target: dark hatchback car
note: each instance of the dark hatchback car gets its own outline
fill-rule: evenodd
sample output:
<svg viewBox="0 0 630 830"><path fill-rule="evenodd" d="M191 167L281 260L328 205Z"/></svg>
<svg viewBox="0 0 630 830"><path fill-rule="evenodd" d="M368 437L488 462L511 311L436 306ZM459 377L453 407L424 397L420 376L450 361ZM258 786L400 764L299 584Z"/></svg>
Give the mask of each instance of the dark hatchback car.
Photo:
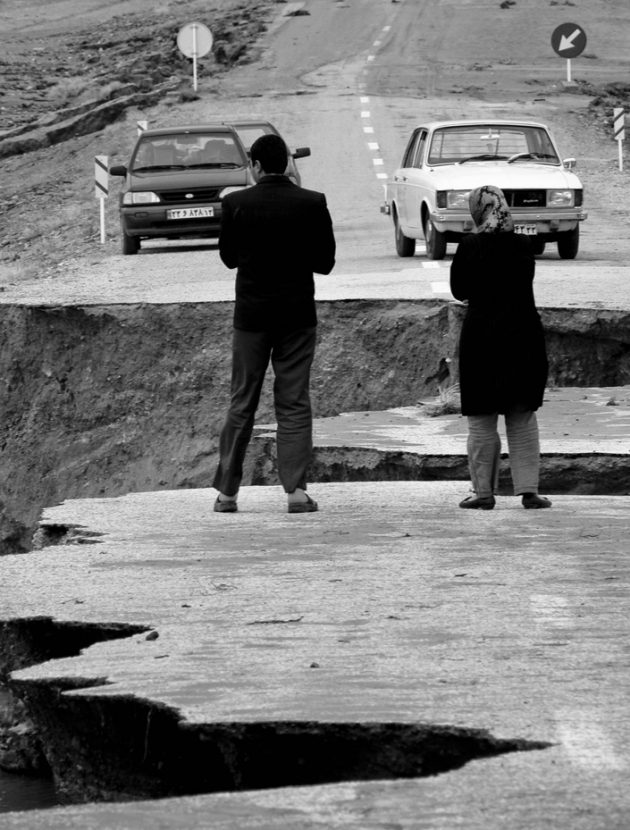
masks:
<svg viewBox="0 0 630 830"><path fill-rule="evenodd" d="M251 186L254 182L246 150L233 127L222 124L146 130L137 140L128 166L112 166L109 171L110 175L126 177L120 197L120 212L123 254L137 254L142 240L150 238L217 237L220 229L222 198L229 192Z"/></svg>
<svg viewBox="0 0 630 830"><path fill-rule="evenodd" d="M249 156L251 147L255 140L263 135L270 134L275 134L282 138L287 143L275 125L270 122L263 119L253 118L248 118L244 119L238 119L228 122L230 126L234 127ZM307 157L311 155L311 149L308 147L301 147L291 151L289 148L289 159L286 173L296 185L301 186L301 177L298 169L295 163L295 159Z"/></svg>

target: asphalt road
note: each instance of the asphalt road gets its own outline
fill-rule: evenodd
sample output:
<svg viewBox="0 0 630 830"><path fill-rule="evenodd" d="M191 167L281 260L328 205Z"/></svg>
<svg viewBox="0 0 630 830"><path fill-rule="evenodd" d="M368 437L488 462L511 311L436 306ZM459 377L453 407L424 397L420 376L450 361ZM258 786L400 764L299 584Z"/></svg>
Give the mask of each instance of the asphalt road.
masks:
<svg viewBox="0 0 630 830"><path fill-rule="evenodd" d="M341 566L360 639L362 603L377 601L382 612L367 650L356 653L365 663L365 678L373 680L374 654L387 663L382 636L404 598L430 607L436 596L452 596L455 583L461 618L444 602L438 627L430 613L418 626L426 647L423 665L403 657L388 677L390 687L375 694L379 718L415 718L419 708L429 717L486 726L505 734L548 739L555 745L548 753L470 765L461 778L443 776L413 785L389 783L377 788L341 785L327 790L246 795L241 802L220 796L210 801L226 812L223 826L246 826L231 811L260 815L258 826L366 826L366 810L374 810L372 826L418 827L417 804L424 797L429 815L422 826L500 828L507 813L514 828L624 828L629 807L623 783L628 768L624 645L627 641L622 547L628 533L624 499L561 499L533 531L531 516L510 506L484 517L457 515L457 525L449 525L455 486L326 487L331 503L344 505L332 529L342 538L353 521L360 546L342 561L329 562L321 522L329 531L332 511L319 513L313 536L294 526L296 542L311 548L289 561L283 517L275 518L275 491L257 487L243 531L250 541L259 538L262 511L271 532L280 530L274 572L261 555L261 610L283 612L307 601L316 621L313 643L322 646L322 632L338 609L324 579L338 580ZM384 178L397 164L411 125L426 118L484 114L529 116L550 123L565 155L577 155L587 188L588 219L579 260L568 263L547 252L538 265L539 303L630 307L627 283L628 245L626 238L627 178L615 170L616 147L584 127L581 117L586 101L557 85L558 64L539 47L517 55L518 26L532 38L567 13L544 5L546 21L534 20L543 3L521 17L506 18L514 27L497 57L485 39L472 51L486 14L500 15L496 8L462 0L458 3L403 2L310 0L310 15L288 18L275 28L261 64L236 71L219 94L205 91L194 105L195 121L254 113L272 118L295 145L310 144L314 154L301 165L305 185L326 191L337 231L340 261L330 280L321 282L320 296L446 296L448 262L428 263L420 254L406 263L395 257L390 223L378 212ZM110 243L98 258L75 257L54 280L6 288L0 302L176 302L230 299L232 280L219 261L214 245L150 245L138 257L122 257ZM126 520L125 509L146 503L138 496L122 500L112 535L137 534L128 551L127 540L113 550L125 567L112 567L128 592L128 572L135 562L176 572L186 589L200 586L176 558L207 542L205 537L181 552L181 537L197 525L208 494L182 494L178 524L155 531L166 512L160 499L133 519L143 525L147 550L134 546L141 532ZM54 593L44 570L50 553L38 553L29 566L45 601L31 612L61 615L55 604L82 599L84 587L93 603L74 612L97 620L120 618L108 571L113 560L101 547L89 549L90 578L76 567L76 552L61 552ZM39 827L160 826L164 804L98 807L89 826L80 808L36 818ZM344 714L356 720L374 705L366 679L358 675L362 700L330 674L319 707L334 693L344 700ZM240 550L228 564L204 558L201 566L222 580L227 567L240 569L250 580L252 560L239 536L231 540ZM590 61L587 71L602 78L626 69L617 38L611 35L605 61ZM182 804L169 803L181 826L204 826L208 800L194 806L195 816L185 825ZM171 105L155 112L156 121L191 119L191 106ZM305 595L301 586L320 566L328 617L317 593ZM604 2L578 11L598 30ZM473 95L482 75L494 89L481 100ZM141 578L147 607L162 598ZM125 614L146 622L135 595ZM51 519L68 521L70 505L50 511ZM37 826L24 815L11 817L11 827ZM354 581L362 563L368 575L357 594ZM458 679L451 687L438 685L445 669ZM438 56L459 51L448 72ZM176 536L156 552L156 533ZM122 643L89 651L112 656ZM519 82L518 72L539 79L529 87ZM399 688L405 688L404 711L396 711ZM393 637L391 642L404 651L412 640ZM456 637L465 637L471 648L453 649ZM163 665L145 656L159 680ZM304 815L294 821L288 811L304 806ZM281 591L289 567L291 595ZM15 580L25 575L19 563L13 563ZM449 84L465 91L443 97ZM313 674L305 670L305 701ZM504 551L510 550L510 569L502 566ZM438 543L426 544L429 525ZM200 619L200 632L208 636L207 620ZM172 643L167 630L157 647ZM404 576L414 572L420 591ZM145 811L136 822L123 816ZM17 595L15 615L25 613ZM228 642L211 647L230 650Z"/></svg>
<svg viewBox="0 0 630 830"><path fill-rule="evenodd" d="M155 629L93 645L77 656L49 661L15 673L21 682L72 689L46 715L46 728L60 737L55 756L68 783L73 760L87 784L138 757L141 769L158 770L160 752L204 768L195 752L179 756L173 732L160 738L141 702L152 701L194 724L223 724L235 737L231 758L239 757L239 737L248 724L267 723L281 734L285 723L351 725L428 723L489 730L497 738L545 742L546 749L478 760L448 774L385 781L336 779L334 750L325 747L319 758L330 786L266 789L123 804L89 804L44 812L6 814L0 822L8 830L205 828L405 830L625 830L630 802L628 791L627 642L627 497L554 496L553 510L524 511L516 498L502 498L492 513L457 510L462 482L319 483L313 488L322 509L314 515L288 516L279 487L243 487L238 514L212 513L212 489L130 494L119 498L69 501L45 511L43 525L70 528L70 543L4 559L0 594L6 615L95 623L113 621ZM269 769L283 769L284 748L261 741L250 753L265 752ZM125 709L130 739L103 740L102 730L114 734ZM30 587L26 597L10 587L19 580ZM379 743L374 750L384 760L387 754ZM172 764L166 763L164 775L173 777ZM77 725L66 741L69 722Z"/></svg>
<svg viewBox="0 0 630 830"><path fill-rule="evenodd" d="M587 221L582 224L581 250L576 261L561 261L553 244L539 260L538 300L541 304L627 307L630 297L625 271L630 257L625 221L630 202L627 173L617 170L616 144L584 119L589 98L562 87L562 65L544 38L563 12L547 7L543 15L512 15L509 28L495 10L470 4L414 2L390 3L371 0L332 3L312 0L283 5L270 30L261 60L232 71L218 92L209 79L200 78L200 100L190 104L164 104L151 115L150 125L214 120L254 114L269 118L279 126L292 146L311 145L312 156L299 162L304 186L326 192L338 241L338 260L331 285L343 289L344 277L405 296L448 296L447 271L453 245L442 263L428 262L420 249L412 260L399 259L395 253L391 220L379 213L385 182L399 162L412 127L423 120L452 117L517 117L543 121L552 128L564 157L575 156L586 193ZM122 257L117 234L93 255L80 252L54 275L54 280L25 282L5 287L0 302L165 302L224 299L225 292L211 284L222 281L228 294L233 277L220 262L213 243L148 242L137 257ZM614 49L606 50L606 59L585 61L574 67L574 76L605 81L626 71L626 58ZM480 63L471 42L477 42L479 54L489 47L489 33L497 28L505 35L496 54ZM110 220L116 225L114 206L120 182L110 181ZM589 25L595 26L599 3L587 15ZM605 34L615 46L614 23ZM322 282L321 298L326 298L330 280ZM308 15L286 16L296 10L309 11ZM111 164L127 160L111 157Z"/></svg>

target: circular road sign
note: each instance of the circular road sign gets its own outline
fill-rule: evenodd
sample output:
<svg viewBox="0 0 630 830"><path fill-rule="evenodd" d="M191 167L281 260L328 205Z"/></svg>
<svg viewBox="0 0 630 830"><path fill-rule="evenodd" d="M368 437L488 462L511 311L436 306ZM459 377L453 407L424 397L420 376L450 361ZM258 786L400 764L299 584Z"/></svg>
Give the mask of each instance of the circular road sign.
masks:
<svg viewBox="0 0 630 830"><path fill-rule="evenodd" d="M194 22L184 25L179 31L177 37L177 44L180 51L188 58L197 58L206 55L211 49L213 42L213 37L209 28L201 23Z"/></svg>
<svg viewBox="0 0 630 830"><path fill-rule="evenodd" d="M584 29L578 25L573 23L563 23L554 30L551 37L551 44L555 52L561 57L569 59L579 56L583 51L586 45L587 39Z"/></svg>

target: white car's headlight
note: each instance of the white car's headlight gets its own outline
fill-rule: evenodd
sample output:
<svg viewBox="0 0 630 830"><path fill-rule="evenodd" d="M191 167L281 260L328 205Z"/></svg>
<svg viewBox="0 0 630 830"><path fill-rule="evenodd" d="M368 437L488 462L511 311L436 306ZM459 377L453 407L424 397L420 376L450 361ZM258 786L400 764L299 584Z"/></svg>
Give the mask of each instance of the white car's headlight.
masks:
<svg viewBox="0 0 630 830"><path fill-rule="evenodd" d="M127 191L123 197L123 205L132 205L152 203L160 203L160 198L156 193L148 191L137 191L139 192Z"/></svg>
<svg viewBox="0 0 630 830"><path fill-rule="evenodd" d="M547 207L574 207L574 191L570 189L563 189L559 190L547 190Z"/></svg>
<svg viewBox="0 0 630 830"><path fill-rule="evenodd" d="M470 190L454 190L446 192L446 207L452 209L463 209L467 210L469 206L469 198Z"/></svg>
<svg viewBox="0 0 630 830"><path fill-rule="evenodd" d="M249 185L243 186L229 186L220 191L219 196L220 199L224 198L227 195L233 192L236 192L247 188Z"/></svg>

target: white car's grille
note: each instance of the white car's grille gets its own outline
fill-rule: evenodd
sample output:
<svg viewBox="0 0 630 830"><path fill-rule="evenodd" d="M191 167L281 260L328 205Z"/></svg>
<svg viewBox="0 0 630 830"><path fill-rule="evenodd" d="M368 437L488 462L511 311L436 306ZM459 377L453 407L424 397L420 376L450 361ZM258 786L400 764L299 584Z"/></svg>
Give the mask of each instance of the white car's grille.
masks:
<svg viewBox="0 0 630 830"><path fill-rule="evenodd" d="M534 208L546 206L546 190L539 189L515 190L507 189L503 191L509 206L519 208Z"/></svg>

